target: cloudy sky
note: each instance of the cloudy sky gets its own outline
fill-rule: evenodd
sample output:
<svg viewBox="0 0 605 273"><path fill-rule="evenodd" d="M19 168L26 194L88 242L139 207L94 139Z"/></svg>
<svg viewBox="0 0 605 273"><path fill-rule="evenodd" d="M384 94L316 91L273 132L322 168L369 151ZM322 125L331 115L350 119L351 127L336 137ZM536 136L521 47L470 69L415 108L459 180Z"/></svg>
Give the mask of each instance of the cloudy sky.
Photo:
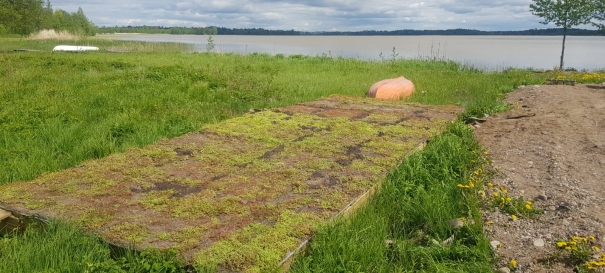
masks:
<svg viewBox="0 0 605 273"><path fill-rule="evenodd" d="M218 0L98 0L51 0L54 9L61 9L74 13L78 7L82 7L87 17L99 26L155 25L168 26L214 26L239 28L291 29L305 31L328 31L332 30L345 31L415 29L449 29L460 28L484 30L522 30L536 28L554 27L554 25L545 26L539 23L540 19L529 12L530 0L428 0L419 2L411 0Z"/></svg>

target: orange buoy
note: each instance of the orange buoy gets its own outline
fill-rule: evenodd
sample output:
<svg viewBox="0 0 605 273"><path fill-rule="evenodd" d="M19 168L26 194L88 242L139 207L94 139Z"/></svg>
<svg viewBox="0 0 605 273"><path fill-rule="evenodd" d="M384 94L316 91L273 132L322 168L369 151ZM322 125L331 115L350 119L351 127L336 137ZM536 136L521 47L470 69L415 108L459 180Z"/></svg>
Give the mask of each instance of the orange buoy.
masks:
<svg viewBox="0 0 605 273"><path fill-rule="evenodd" d="M392 79L388 79L382 80L372 85L368 91L366 95L370 97L381 99L392 100L396 100L408 97L412 95L415 90L414 84L409 80L402 76L397 78Z"/></svg>

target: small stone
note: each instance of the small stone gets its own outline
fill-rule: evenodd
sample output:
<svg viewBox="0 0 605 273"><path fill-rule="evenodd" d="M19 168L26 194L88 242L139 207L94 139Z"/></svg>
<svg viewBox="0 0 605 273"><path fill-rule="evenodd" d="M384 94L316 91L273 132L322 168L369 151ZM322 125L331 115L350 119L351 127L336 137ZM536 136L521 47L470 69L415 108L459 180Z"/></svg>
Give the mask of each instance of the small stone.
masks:
<svg viewBox="0 0 605 273"><path fill-rule="evenodd" d="M569 226L570 224L570 222L568 220L564 219L563 218L562 223L564 226Z"/></svg>
<svg viewBox="0 0 605 273"><path fill-rule="evenodd" d="M493 249L497 249L501 247L501 243L499 241L495 240L493 241L491 241L490 244L491 245Z"/></svg>
<svg viewBox="0 0 605 273"><path fill-rule="evenodd" d="M534 246L539 247L544 247L545 243L543 239L535 239L533 242Z"/></svg>
<svg viewBox="0 0 605 273"><path fill-rule="evenodd" d="M453 229L457 229L465 225L461 218L456 218L448 221L448 225Z"/></svg>
<svg viewBox="0 0 605 273"><path fill-rule="evenodd" d="M557 207L556 209L557 211L566 212L571 210L571 207L568 205L566 204L562 204L558 206Z"/></svg>
<svg viewBox="0 0 605 273"><path fill-rule="evenodd" d="M499 273L509 273L511 272L509 268L507 267L502 267L498 269L494 272Z"/></svg>
<svg viewBox="0 0 605 273"><path fill-rule="evenodd" d="M536 200L540 200L544 201L548 200L548 199L547 195L543 194L538 195L535 199Z"/></svg>
<svg viewBox="0 0 605 273"><path fill-rule="evenodd" d="M546 135L549 133L546 131L542 131L541 134Z"/></svg>
<svg viewBox="0 0 605 273"><path fill-rule="evenodd" d="M454 235L452 235L441 243L443 245L451 245L453 243L454 239Z"/></svg>
<svg viewBox="0 0 605 273"><path fill-rule="evenodd" d="M394 242L395 241L391 240L387 239L386 241L385 239L385 243L387 247L392 245Z"/></svg>

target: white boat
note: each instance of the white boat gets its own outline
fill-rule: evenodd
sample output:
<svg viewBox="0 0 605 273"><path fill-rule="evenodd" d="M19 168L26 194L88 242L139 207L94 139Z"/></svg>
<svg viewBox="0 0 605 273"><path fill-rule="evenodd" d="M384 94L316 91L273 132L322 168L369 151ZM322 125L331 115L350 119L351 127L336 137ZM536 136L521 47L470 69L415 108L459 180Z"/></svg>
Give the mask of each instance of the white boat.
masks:
<svg viewBox="0 0 605 273"><path fill-rule="evenodd" d="M82 46L64 45L59 45L55 47L54 46L53 51L60 51L73 52L92 51L98 51L99 49L98 47L88 46Z"/></svg>

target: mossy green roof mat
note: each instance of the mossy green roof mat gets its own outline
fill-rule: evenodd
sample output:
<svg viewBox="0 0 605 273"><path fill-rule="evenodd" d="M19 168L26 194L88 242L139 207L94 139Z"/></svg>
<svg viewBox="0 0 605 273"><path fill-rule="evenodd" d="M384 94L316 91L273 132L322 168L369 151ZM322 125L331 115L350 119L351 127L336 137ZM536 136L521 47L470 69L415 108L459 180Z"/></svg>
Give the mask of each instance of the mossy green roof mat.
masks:
<svg viewBox="0 0 605 273"><path fill-rule="evenodd" d="M14 183L0 187L0 207L19 215L28 216L38 215L48 219L60 219L71 222L115 245L140 248L178 249L187 262L199 268L222 271L266 272L276 270L280 262L313 234L317 227L333 218L383 180L388 172L429 138L440 133L463 110L455 106L430 106L411 103L335 95L312 102L269 110L258 111L206 127L202 130L140 148L131 149L102 159L87 161L77 167L43 175L33 181Z"/></svg>

